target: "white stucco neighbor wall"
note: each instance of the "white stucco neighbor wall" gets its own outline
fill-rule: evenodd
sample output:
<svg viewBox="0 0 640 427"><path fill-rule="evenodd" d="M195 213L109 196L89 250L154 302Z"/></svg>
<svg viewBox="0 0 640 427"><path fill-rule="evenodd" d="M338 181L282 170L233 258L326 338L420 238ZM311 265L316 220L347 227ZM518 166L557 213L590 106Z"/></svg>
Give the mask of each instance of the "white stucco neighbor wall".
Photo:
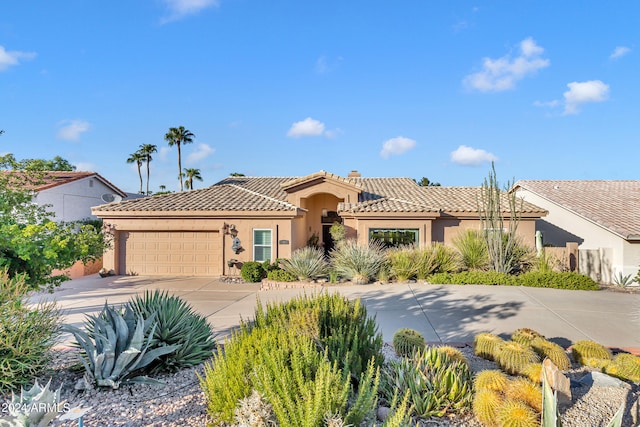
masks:
<svg viewBox="0 0 640 427"><path fill-rule="evenodd" d="M38 205L49 205L48 210L54 213L56 221L73 221L85 219L98 219L91 214L91 207L106 203L100 197L106 193L115 193L112 189L95 177L87 177L41 191L35 196L35 200Z"/></svg>
<svg viewBox="0 0 640 427"><path fill-rule="evenodd" d="M633 260L640 255L640 244L631 244L618 235L591 221L570 211L554 202L522 188L517 189L517 195L527 201L543 208L549 212L547 216L536 222L536 229L542 230L544 243L554 246L564 246L568 240L578 242L581 258L598 250L603 263L598 269L602 275L596 279L609 284L614 276L621 272L625 275L634 274L638 271L638 260ZM585 267L583 263L588 261L584 259L580 261L581 269Z"/></svg>

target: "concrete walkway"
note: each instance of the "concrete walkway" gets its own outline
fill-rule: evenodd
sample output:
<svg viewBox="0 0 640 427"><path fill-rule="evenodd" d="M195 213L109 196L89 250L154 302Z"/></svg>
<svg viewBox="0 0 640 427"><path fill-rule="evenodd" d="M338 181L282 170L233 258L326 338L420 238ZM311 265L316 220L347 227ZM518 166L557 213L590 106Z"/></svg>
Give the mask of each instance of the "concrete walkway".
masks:
<svg viewBox="0 0 640 427"><path fill-rule="evenodd" d="M302 290L282 290L260 291L257 284L226 284L211 278L194 277L190 278L119 276L104 278L93 275L66 282L52 294L37 294L32 300L57 301L65 315L65 322L81 327L86 314L98 313L106 301L112 305L120 304L147 290L164 289L187 300L196 310L206 316L219 338L226 336L243 319L247 320L253 318L257 297L263 302L285 301L296 295L323 291L340 293L350 298L361 298L370 313L376 317L385 341L390 341L397 328L408 327L420 331L430 343L470 343L476 333L493 332L506 338L514 329L529 327L565 346L582 339L590 339L612 347L640 350L640 295L605 291L571 291L522 287L435 285L414 283L383 285L342 285ZM72 337L64 335L62 345L68 345Z"/></svg>

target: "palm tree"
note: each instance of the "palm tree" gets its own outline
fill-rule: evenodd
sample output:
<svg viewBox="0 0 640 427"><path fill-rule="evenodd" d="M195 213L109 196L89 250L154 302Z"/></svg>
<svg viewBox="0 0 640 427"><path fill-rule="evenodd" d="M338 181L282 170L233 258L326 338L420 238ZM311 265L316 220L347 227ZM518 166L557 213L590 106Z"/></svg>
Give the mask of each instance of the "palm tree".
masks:
<svg viewBox="0 0 640 427"><path fill-rule="evenodd" d="M157 146L152 144L144 144L140 146L139 151L144 157L147 167L147 177L146 194L149 195L149 187L150 167L150 163L152 160L152 154L157 152Z"/></svg>
<svg viewBox="0 0 640 427"><path fill-rule="evenodd" d="M194 178L196 180L203 181L203 179L201 175L200 169L192 168L185 168L183 173L182 175L187 178L187 180L186 185L187 189L193 189L193 182Z"/></svg>
<svg viewBox="0 0 640 427"><path fill-rule="evenodd" d="M179 178L180 182L180 191L183 191L183 179L181 163L181 144L192 143L195 136L192 132L188 130L183 126L173 127L169 129L164 138L168 143L169 146L177 145L178 153Z"/></svg>
<svg viewBox="0 0 640 427"><path fill-rule="evenodd" d="M141 166L143 161L145 161L145 156L139 151L135 151L137 152L132 153L128 159L126 160L128 164L134 163L138 164L137 165L140 182L140 188L139 193L142 194L143 192L142 188L143 184L141 172Z"/></svg>
<svg viewBox="0 0 640 427"><path fill-rule="evenodd" d="M166 186L164 185L160 185L159 187L160 191L164 192L165 190L166 192Z"/></svg>

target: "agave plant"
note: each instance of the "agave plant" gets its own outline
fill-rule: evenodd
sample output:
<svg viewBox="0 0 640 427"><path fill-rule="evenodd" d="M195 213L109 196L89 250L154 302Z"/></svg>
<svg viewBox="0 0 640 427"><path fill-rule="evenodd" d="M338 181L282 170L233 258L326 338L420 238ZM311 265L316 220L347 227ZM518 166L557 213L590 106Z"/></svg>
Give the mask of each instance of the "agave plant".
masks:
<svg viewBox="0 0 640 427"><path fill-rule="evenodd" d="M165 291L154 290L154 292L148 291L142 296L136 296L128 302L128 306L135 312L141 314L143 318L150 318L155 312L156 327L154 331L149 349L170 346L179 346L174 352L160 357L153 365L153 371L160 370L176 371L183 368L198 365L211 357L215 344L213 337L213 332L205 317L194 312L193 308L185 301L179 297L170 295Z"/></svg>
<svg viewBox="0 0 640 427"><path fill-rule="evenodd" d="M85 377L98 386L116 389L123 383L148 383L163 384L158 381L141 375L145 368L161 356L174 352L180 346L174 345L149 349L156 328L155 319L155 314L146 319L140 314L134 312L130 307L125 306L124 313L105 304L102 312L96 316L88 316L87 324L92 331L90 334L74 326L65 325L63 329L73 334L78 344L84 350L84 356L80 359L86 371Z"/></svg>
<svg viewBox="0 0 640 427"><path fill-rule="evenodd" d="M60 400L61 387L54 391L49 389L51 380L42 388L36 379L33 386L28 390L21 388L21 392L19 396L12 393L11 403L7 405L9 412L8 425L42 427L46 426L55 419L66 409L68 409L68 404Z"/></svg>
<svg viewBox="0 0 640 427"><path fill-rule="evenodd" d="M333 266L340 276L344 277L350 280L355 284L367 284L372 278L376 277L385 259L385 255L383 249L383 244L379 241L375 240L366 245L362 244L358 244L355 240L347 240L331 251L331 261Z"/></svg>

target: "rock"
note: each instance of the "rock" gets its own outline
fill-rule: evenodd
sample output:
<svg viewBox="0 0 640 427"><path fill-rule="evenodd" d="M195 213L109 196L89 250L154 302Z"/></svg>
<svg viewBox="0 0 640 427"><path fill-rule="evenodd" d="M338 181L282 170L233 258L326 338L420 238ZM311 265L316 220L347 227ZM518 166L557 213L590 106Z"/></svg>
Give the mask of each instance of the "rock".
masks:
<svg viewBox="0 0 640 427"><path fill-rule="evenodd" d="M379 406L377 410L377 414L376 414L379 421L385 421L387 417L388 417L391 410L391 408L383 406Z"/></svg>
<svg viewBox="0 0 640 427"><path fill-rule="evenodd" d="M572 399L571 388L571 383L568 377L565 376L551 360L545 359L543 363L543 368L546 374L547 381L553 390L557 392L557 401L560 408L571 406Z"/></svg>
<svg viewBox="0 0 640 427"><path fill-rule="evenodd" d="M600 372L594 371L587 374L580 379L579 382L584 385L591 386L603 387L624 388L630 388L629 384L619 379L610 376Z"/></svg>

